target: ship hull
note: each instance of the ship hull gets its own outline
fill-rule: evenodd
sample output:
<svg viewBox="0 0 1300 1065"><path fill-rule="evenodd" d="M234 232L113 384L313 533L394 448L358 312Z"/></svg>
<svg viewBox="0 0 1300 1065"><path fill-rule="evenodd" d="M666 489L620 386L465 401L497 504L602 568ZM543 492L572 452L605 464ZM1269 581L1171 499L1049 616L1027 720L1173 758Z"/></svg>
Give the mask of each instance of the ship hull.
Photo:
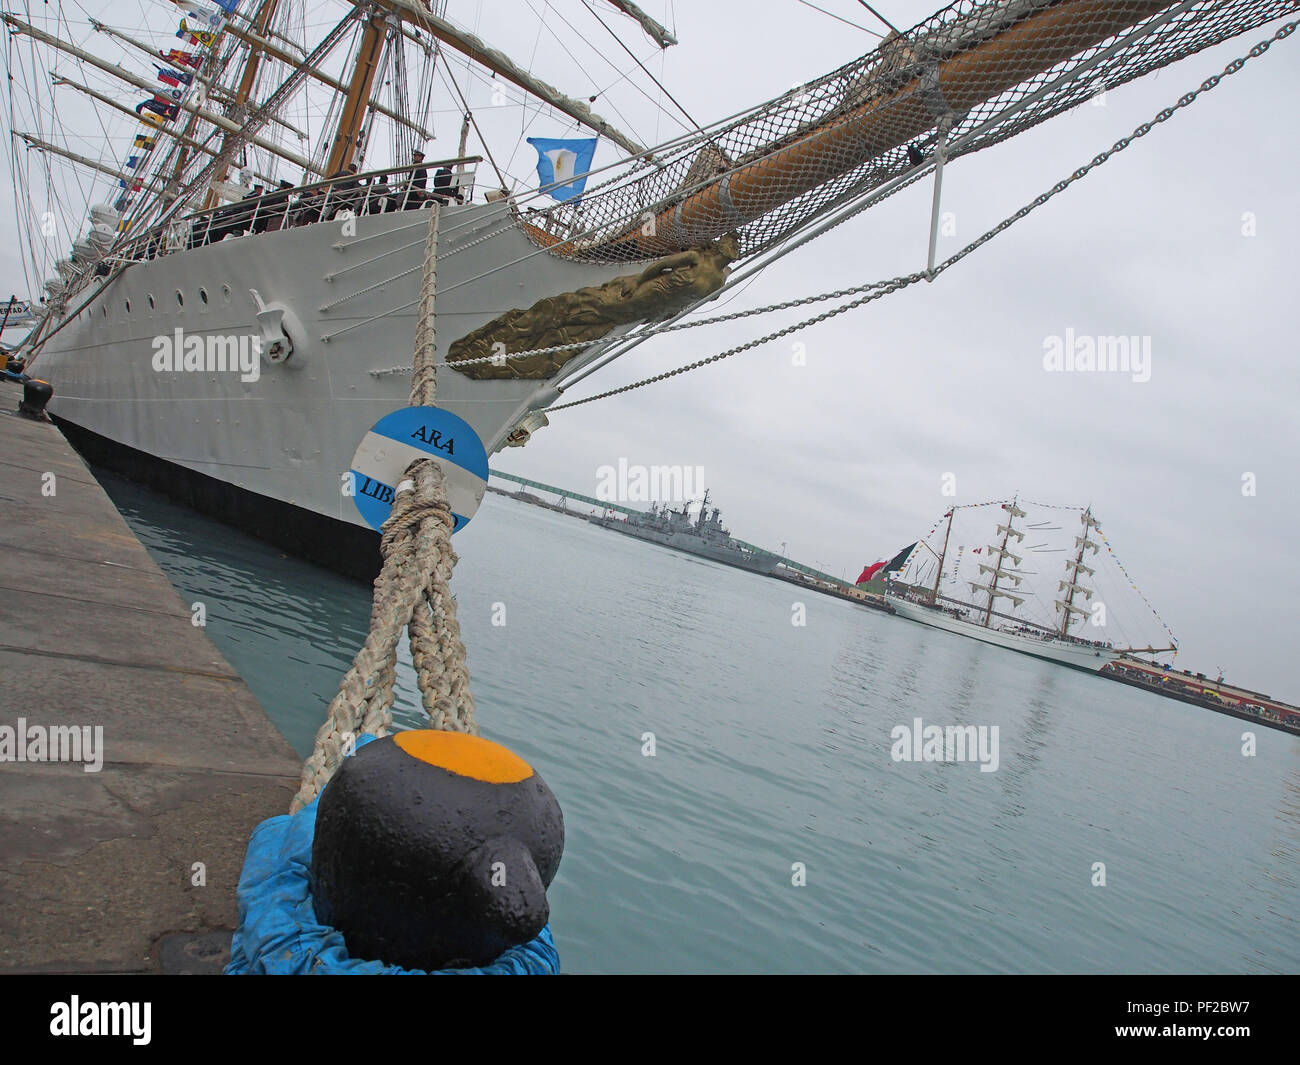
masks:
<svg viewBox="0 0 1300 1065"><path fill-rule="evenodd" d="M231 239L133 264L101 289L89 307L48 334L29 370L55 388L49 412L101 462L176 493L199 509L227 519L234 511L248 519L239 523L277 542L312 542L314 556L342 569L330 556L378 540L357 512L347 474L359 442L381 417L408 404L417 305L429 215L414 210L313 224ZM506 203L444 207L440 224L436 311L436 353L441 363L451 343L509 310L618 276L616 266L572 263L539 251L513 223ZM574 358L551 380L477 380L445 367L438 372L437 404L467 421L492 454L525 413L555 399L554 386L599 353L595 345ZM257 321L259 307L279 310L294 349L279 365L260 357L252 374L244 368L160 368L160 354L194 338L240 351L239 343L263 336ZM337 530L338 524L356 527L360 536ZM88 293L68 298L74 309ZM278 535L286 523L296 534Z"/></svg>
<svg viewBox="0 0 1300 1065"><path fill-rule="evenodd" d="M349 577L370 583L378 573L382 563L378 533L370 527L322 515L284 501L240 488L230 481L212 477L176 463L172 463L111 440L54 416L53 420L80 455L90 463L162 492L175 502L241 530L292 555Z"/></svg>
<svg viewBox="0 0 1300 1065"><path fill-rule="evenodd" d="M1045 637L1041 639L1011 633L955 618L939 609L923 606L909 600L887 595L887 600L898 616L941 630L1051 662L1094 673L1099 672L1104 666L1120 657L1119 652L1088 645L1070 643Z"/></svg>

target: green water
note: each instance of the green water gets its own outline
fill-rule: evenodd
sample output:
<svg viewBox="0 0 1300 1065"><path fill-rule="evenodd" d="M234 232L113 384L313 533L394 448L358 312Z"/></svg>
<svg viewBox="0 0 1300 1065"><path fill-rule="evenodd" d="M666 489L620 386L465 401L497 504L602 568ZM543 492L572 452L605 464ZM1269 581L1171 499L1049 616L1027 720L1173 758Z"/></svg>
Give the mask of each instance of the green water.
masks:
<svg viewBox="0 0 1300 1065"><path fill-rule="evenodd" d="M1300 741L1293 737L637 541L489 494L474 522L454 539L461 557L454 583L483 734L513 747L535 766L563 803L567 828L566 854L551 892L552 925L565 969L572 972L1299 972ZM305 752L368 624L369 589L324 572L104 474L110 494L185 598L207 604L208 632L300 754ZM999 762L992 773L973 762L895 762L890 731L919 717L925 724L998 726ZM409 657L399 680L400 723L420 724ZM1256 734L1257 754L1242 756L1242 733Z"/></svg>

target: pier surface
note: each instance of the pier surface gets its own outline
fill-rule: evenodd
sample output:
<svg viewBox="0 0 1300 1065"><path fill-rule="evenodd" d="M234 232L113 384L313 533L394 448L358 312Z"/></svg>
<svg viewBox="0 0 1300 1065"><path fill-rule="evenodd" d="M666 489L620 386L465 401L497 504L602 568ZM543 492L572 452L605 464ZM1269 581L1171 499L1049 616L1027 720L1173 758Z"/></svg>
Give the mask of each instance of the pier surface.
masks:
<svg viewBox="0 0 1300 1065"><path fill-rule="evenodd" d="M0 520L6 548L0 578L0 908L0 972L211 972L223 965L237 917L235 891L249 834L262 819L287 812L298 778L300 762L231 666L224 660L88 470L55 427L16 415L20 387L4 381L0 386ZM63 754L70 750L69 725L91 740L102 726L102 767L93 772L90 745L80 752L81 761L17 760L19 751L36 758L61 726Z"/></svg>

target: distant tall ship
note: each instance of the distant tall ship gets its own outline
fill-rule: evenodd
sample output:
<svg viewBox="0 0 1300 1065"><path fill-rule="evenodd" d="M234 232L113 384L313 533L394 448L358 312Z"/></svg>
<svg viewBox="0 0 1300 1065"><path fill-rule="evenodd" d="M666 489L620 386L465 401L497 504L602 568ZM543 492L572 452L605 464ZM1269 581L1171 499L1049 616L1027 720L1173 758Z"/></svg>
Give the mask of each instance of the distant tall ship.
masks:
<svg viewBox="0 0 1300 1065"><path fill-rule="evenodd" d="M771 575L781 561L780 556L755 550L733 539L728 529L722 525L719 508L715 506L709 514L709 494L706 490L697 518L691 519L689 503L676 510L654 504L649 512L631 515L624 519L603 515L588 518L592 523L630 536L764 575Z"/></svg>
<svg viewBox="0 0 1300 1065"><path fill-rule="evenodd" d="M884 593L898 615L928 626L1085 671L1097 672L1126 655L1178 650L1175 641L1164 647L1116 647L1109 641L1085 638L1083 626L1090 621L1106 624L1106 605L1091 603L1096 589L1082 582L1097 574L1096 557L1103 543L1092 536L1101 529L1089 506L1077 512L1081 525L1062 571L1053 582L1052 615L1059 620L1050 625L1014 613L1040 596L1026 586L1028 577L1042 575L1024 569L1023 541L1028 527L1015 524L1029 515L1013 500L980 506L998 506L1004 514L995 525L991 543L983 543L971 551L967 559L977 559L972 577L955 576L960 587L970 589L962 598L940 593L946 576L952 584L950 543L954 516L960 507L947 511L942 546L937 554L925 541L912 546L911 561L897 556L883 571L901 569L914 574L913 582L889 580ZM926 566L917 547L935 557L933 582L916 583ZM1006 609L996 608L1004 601Z"/></svg>

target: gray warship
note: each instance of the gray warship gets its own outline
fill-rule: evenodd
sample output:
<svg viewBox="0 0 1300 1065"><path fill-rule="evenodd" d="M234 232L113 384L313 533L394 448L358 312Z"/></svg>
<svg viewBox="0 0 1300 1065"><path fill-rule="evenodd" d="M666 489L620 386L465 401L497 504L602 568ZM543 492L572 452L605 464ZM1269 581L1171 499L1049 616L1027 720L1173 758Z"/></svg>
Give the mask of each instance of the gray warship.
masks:
<svg viewBox="0 0 1300 1065"><path fill-rule="evenodd" d="M607 514L588 517L591 523L631 536L757 573L772 575L781 560L779 555L755 550L734 540L720 520L720 509L715 506L709 514L709 495L706 490L697 517L691 518L689 502L676 510L654 503L649 512L636 513L620 518Z"/></svg>

